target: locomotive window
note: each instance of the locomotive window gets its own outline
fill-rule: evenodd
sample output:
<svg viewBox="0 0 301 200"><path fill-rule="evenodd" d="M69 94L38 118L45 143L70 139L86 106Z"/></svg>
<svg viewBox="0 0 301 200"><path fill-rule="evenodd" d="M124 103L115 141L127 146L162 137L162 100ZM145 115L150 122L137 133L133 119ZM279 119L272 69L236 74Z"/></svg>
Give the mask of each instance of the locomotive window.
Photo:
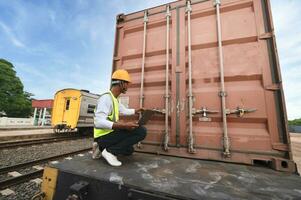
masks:
<svg viewBox="0 0 301 200"><path fill-rule="evenodd" d="M69 110L70 104L70 99L67 99L66 104L66 109L64 110Z"/></svg>
<svg viewBox="0 0 301 200"><path fill-rule="evenodd" d="M93 114L96 106L94 105L89 104L88 106L87 113L89 113Z"/></svg>

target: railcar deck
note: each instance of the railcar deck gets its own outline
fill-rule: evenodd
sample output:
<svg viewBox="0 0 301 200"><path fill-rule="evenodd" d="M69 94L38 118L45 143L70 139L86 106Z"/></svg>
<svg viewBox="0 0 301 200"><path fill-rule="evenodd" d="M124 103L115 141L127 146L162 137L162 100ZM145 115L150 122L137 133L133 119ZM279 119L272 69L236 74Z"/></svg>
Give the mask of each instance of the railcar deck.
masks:
<svg viewBox="0 0 301 200"><path fill-rule="evenodd" d="M122 157L121 160L124 164L120 167L111 167L105 162L103 158L99 160L92 160L90 153L82 157L77 157L52 166L59 170L57 182L57 187L55 195L55 199L66 199L69 193L69 187L75 183L81 181L85 181L89 183L88 188L88 199L97 199L101 196L104 199L131 199L169 199L193 199L197 200L204 199L296 199L301 198L301 177L295 174L279 172L266 168L209 161L188 159L175 157L140 153L136 153L130 157Z"/></svg>

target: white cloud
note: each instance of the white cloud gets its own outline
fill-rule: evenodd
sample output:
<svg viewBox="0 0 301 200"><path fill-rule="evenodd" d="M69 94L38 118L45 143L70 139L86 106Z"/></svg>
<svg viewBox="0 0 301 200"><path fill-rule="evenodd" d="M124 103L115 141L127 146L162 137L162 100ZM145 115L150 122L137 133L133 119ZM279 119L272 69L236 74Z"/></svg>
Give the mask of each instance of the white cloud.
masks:
<svg viewBox="0 0 301 200"><path fill-rule="evenodd" d="M71 79L56 78L55 75L57 74L49 73L45 73L40 69L43 69L43 66L36 66L30 65L23 63L15 63L15 69L16 67L18 73L17 74L21 79L24 84L25 88L30 88L30 92L34 94L37 98L52 98L52 97L56 90L63 89L59 86L64 86L63 88L67 88L72 86L72 81L67 81Z"/></svg>
<svg viewBox="0 0 301 200"><path fill-rule="evenodd" d="M6 34L9 39L16 47L20 47L21 48L25 47L25 46L15 35L11 29L11 27L10 29L7 25L0 21L0 26Z"/></svg>
<svg viewBox="0 0 301 200"><path fill-rule="evenodd" d="M54 94L59 90L65 88L86 89L93 93L99 94L106 91L109 85L109 80L102 79L99 75L101 73L87 70L79 64L76 64L68 67L67 73L63 69L59 72L48 72L46 75L42 70L45 66L29 65L25 63L15 62L14 64L18 75L26 88L31 88L28 91L34 94L34 98L43 99L53 98ZM66 62L60 62L60 69L66 68Z"/></svg>
<svg viewBox="0 0 301 200"><path fill-rule="evenodd" d="M21 72L26 73L31 76L33 76L39 80L43 80L48 79L48 76L36 67L30 66L26 64L22 63L14 63L15 68L18 69L18 73Z"/></svg>
<svg viewBox="0 0 301 200"><path fill-rule="evenodd" d="M52 23L55 24L56 22L56 15L54 11L49 11L49 17Z"/></svg>

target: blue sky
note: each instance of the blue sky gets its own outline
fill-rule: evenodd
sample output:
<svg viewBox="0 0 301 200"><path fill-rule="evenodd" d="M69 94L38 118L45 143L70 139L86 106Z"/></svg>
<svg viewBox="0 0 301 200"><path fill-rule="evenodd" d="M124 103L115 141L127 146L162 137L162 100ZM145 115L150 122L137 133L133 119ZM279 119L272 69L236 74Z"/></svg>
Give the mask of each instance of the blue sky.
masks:
<svg viewBox="0 0 301 200"><path fill-rule="evenodd" d="M24 84L25 90L34 94L37 99L53 98L54 93L58 90L64 88L72 88L87 89L95 93L103 93L108 87L111 70L115 27L115 16L119 13L129 13L165 3L171 2L171 0L111 0L107 1L99 0L38 0L28 0L24 1L18 0L9 1L5 0L0 0L0 57L8 60L14 64L18 75ZM301 114L301 21L301 0L271 0L283 81L289 119L300 118Z"/></svg>

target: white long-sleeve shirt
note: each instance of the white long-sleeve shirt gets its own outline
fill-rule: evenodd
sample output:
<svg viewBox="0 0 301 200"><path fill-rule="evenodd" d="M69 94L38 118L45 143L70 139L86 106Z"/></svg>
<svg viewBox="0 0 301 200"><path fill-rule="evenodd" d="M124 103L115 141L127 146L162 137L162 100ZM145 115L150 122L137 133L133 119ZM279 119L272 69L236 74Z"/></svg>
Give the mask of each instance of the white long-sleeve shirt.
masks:
<svg viewBox="0 0 301 200"><path fill-rule="evenodd" d="M94 116L94 127L100 129L112 129L113 123L112 121L108 120L108 116L110 116L113 110L113 103L112 98L110 94L104 94L98 99L97 106ZM119 102L119 113L125 115L131 115L135 114L135 109L128 109L123 105Z"/></svg>

